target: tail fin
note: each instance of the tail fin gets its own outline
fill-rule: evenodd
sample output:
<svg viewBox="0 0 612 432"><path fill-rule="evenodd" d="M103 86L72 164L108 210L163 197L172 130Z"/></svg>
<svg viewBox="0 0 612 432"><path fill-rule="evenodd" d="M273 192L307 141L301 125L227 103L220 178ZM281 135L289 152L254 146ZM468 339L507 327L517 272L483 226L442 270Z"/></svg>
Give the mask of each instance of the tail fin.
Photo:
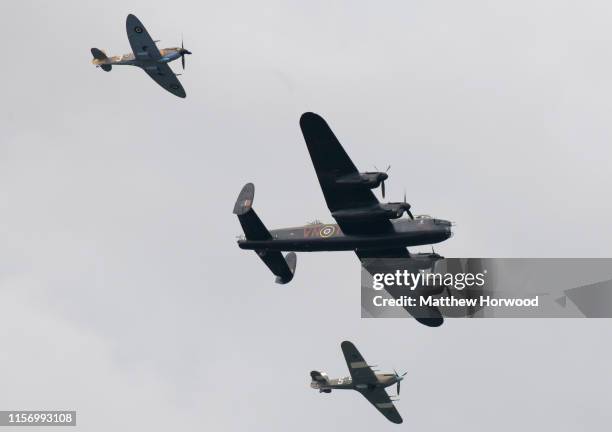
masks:
<svg viewBox="0 0 612 432"><path fill-rule="evenodd" d="M237 216L245 234L247 240L272 240L272 236L258 216L252 208L254 196L254 186L251 182L244 186L239 195L235 204L233 211ZM285 284L291 281L295 272L297 258L294 252L290 252L284 258L281 252L263 249L255 251L276 277L276 282L280 284Z"/></svg>
<svg viewBox="0 0 612 432"><path fill-rule="evenodd" d="M269 240L273 238L252 207L255 189L253 183L247 183L242 189L238 197L234 207L233 213L237 215L247 239L250 240Z"/></svg>
<svg viewBox="0 0 612 432"><path fill-rule="evenodd" d="M329 380L327 374L317 371L311 371L310 374L312 380L311 383L311 387L315 389L319 389L319 392L331 393L332 389L324 387L329 384Z"/></svg>
<svg viewBox="0 0 612 432"><path fill-rule="evenodd" d="M105 64L104 61L108 59L107 55L101 50L97 48L91 48L91 52L94 58L93 62L92 63L100 67L105 71L110 72L113 66L109 64Z"/></svg>

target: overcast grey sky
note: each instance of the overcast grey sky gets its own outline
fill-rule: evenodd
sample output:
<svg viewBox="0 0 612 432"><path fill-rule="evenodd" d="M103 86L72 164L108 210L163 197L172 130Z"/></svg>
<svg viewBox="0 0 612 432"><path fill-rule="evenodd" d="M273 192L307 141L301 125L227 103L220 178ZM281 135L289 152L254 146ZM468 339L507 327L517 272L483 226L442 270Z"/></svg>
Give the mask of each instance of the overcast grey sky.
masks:
<svg viewBox="0 0 612 432"><path fill-rule="evenodd" d="M359 265L354 253L300 254L294 282L280 287L256 256L234 245L241 228L231 213L236 194L247 180L256 183L255 207L268 227L293 226L316 218L331 221L297 123L301 112L314 111L324 116L361 170L392 164L388 198L400 200L405 186L413 210L456 221L455 236L436 249L446 257L610 257L612 207L609 202L612 129L612 3L601 1L293 1L289 2L249 1L8 1L0 3L0 34L4 64L0 130L0 409L77 409L79 431L217 431L408 430L601 430L610 423L610 320L451 320L439 329L424 328L412 320L360 320ZM369 362L408 372L398 406L404 425L389 424L355 392L321 395L308 388L310 369L321 369L334 376L348 373L338 344L351 339ZM183 101L163 91L140 70L124 67L105 73L90 64L91 46L116 54L130 52L124 26L127 13L136 13L163 48L184 43L192 52L181 80L189 96Z"/></svg>

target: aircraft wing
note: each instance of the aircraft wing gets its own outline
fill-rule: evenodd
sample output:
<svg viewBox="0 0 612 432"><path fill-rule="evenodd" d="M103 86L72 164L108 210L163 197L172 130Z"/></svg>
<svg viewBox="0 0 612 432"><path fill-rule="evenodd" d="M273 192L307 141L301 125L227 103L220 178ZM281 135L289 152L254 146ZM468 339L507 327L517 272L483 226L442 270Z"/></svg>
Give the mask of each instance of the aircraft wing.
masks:
<svg viewBox="0 0 612 432"><path fill-rule="evenodd" d="M171 93L179 97L184 98L186 97L186 93L178 79L168 64L164 63L157 63L153 65L142 68L150 77L162 87Z"/></svg>
<svg viewBox="0 0 612 432"><path fill-rule="evenodd" d="M308 112L303 114L300 120L300 126L323 193L328 207L331 212L348 209L372 206L380 203L368 186L355 185L349 189L338 184L337 180L341 177L353 174L357 175L359 172L324 119L317 114ZM340 227L345 234L378 234L392 231L393 227L390 221L386 219L379 220L355 221L350 222L337 220Z"/></svg>
<svg viewBox="0 0 612 432"><path fill-rule="evenodd" d="M372 370L367 364L353 343L349 341L345 341L340 344L354 385L358 385L362 384L367 385L373 385L378 383L378 379Z"/></svg>
<svg viewBox="0 0 612 432"><path fill-rule="evenodd" d="M404 247L395 247L397 248L375 249L371 249L357 250L355 251L360 260L378 258L382 259L387 258L410 258L410 254L408 250Z"/></svg>
<svg viewBox="0 0 612 432"><path fill-rule="evenodd" d="M378 383L378 379L370 366L368 366L364 359L357 349L354 344L349 341L343 341L341 346L353 383L357 390L389 420L395 423L402 423L402 419L385 390L379 387L372 387Z"/></svg>
<svg viewBox="0 0 612 432"><path fill-rule="evenodd" d="M398 424L404 422L384 388L376 388L371 390L370 389L360 390L360 393L382 414L389 420L394 423Z"/></svg>
<svg viewBox="0 0 612 432"><path fill-rule="evenodd" d="M402 267L411 273L415 273L419 271L419 267L406 248L388 248L386 249L359 250L355 251L363 266L370 274L391 272L389 271L395 271L397 266L388 262L387 259L397 258L401 258L403 263ZM411 297L415 299L415 305L411 306L405 305L404 309L421 324L431 327L438 327L443 324L444 319L439 308L431 306L423 306L419 304L420 297L429 295L421 286L413 290L407 290L401 287L393 286L386 286L385 289L393 298L400 299L403 297Z"/></svg>
<svg viewBox="0 0 612 432"><path fill-rule="evenodd" d="M126 20L126 29L129 41L135 57L137 60L150 61L155 61L161 58L161 54L152 38L150 36L144 26L136 16L129 14Z"/></svg>

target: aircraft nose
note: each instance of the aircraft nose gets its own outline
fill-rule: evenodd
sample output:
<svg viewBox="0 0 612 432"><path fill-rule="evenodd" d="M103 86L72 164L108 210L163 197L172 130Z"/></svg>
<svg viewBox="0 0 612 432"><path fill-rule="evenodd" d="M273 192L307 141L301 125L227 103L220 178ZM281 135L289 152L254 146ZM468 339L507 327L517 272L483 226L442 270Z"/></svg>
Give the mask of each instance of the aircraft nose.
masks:
<svg viewBox="0 0 612 432"><path fill-rule="evenodd" d="M444 233L445 239L451 238L453 234L452 231L452 225L453 225L450 221L438 219L435 219L434 223L437 225L440 230L440 231Z"/></svg>

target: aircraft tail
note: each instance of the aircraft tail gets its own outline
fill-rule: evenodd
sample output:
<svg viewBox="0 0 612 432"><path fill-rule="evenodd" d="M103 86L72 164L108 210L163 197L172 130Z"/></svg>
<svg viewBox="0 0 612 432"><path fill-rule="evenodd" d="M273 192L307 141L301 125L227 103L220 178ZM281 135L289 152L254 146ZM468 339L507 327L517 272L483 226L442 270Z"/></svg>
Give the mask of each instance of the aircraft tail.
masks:
<svg viewBox="0 0 612 432"><path fill-rule="evenodd" d="M94 64L97 66L101 67L104 71L108 72L112 70L112 65L103 63L108 59L108 58L106 54L101 50L97 48L91 48L91 52L94 58L92 62Z"/></svg>
<svg viewBox="0 0 612 432"><path fill-rule="evenodd" d="M258 216L252 208L254 196L254 185L248 182L243 188L240 193L235 204L233 211L237 216L245 234L246 240L272 240L272 236ZM286 284L292 280L295 272L297 258L295 252L289 252L284 258L280 251L274 251L262 249L255 251L260 258L272 272L276 277L276 282L280 284Z"/></svg>
<svg viewBox="0 0 612 432"><path fill-rule="evenodd" d="M311 387L315 389L319 389L319 392L330 393L333 391L329 388L324 388L325 385L329 384L329 380L327 374L317 371L311 371L310 374L312 380L311 383Z"/></svg>

